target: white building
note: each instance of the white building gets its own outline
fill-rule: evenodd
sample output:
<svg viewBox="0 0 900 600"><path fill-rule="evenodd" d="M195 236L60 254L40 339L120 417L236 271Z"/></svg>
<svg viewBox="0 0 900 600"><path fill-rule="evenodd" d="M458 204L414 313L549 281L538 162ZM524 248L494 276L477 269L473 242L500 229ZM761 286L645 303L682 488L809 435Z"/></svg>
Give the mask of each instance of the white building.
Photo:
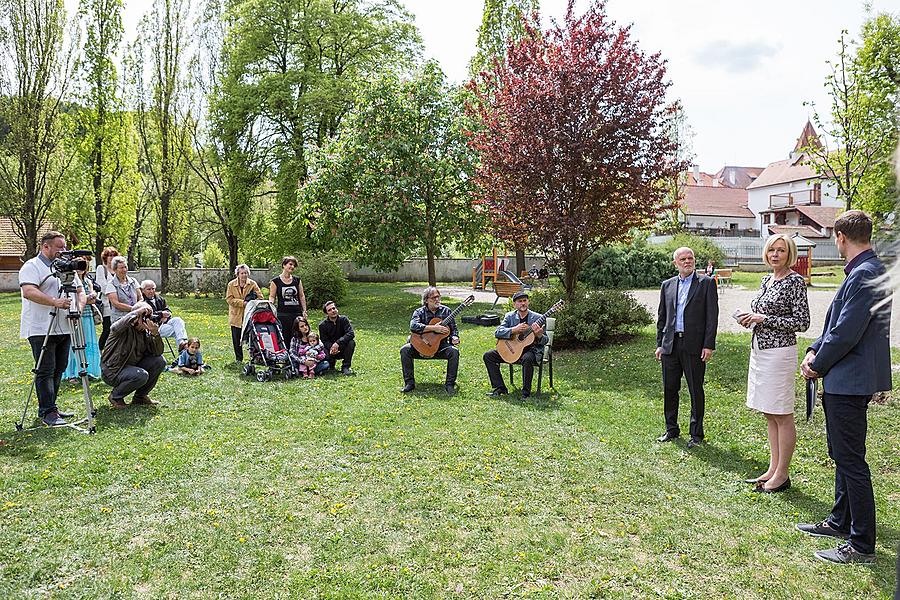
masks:
<svg viewBox="0 0 900 600"><path fill-rule="evenodd" d="M757 219L755 228L759 230L760 237L766 237L774 233L798 233L807 238L831 238L835 217L843 211L844 203L837 197L835 184L818 174L809 164L811 157L802 151L807 146L820 145L819 138L808 120L789 159L770 163L748 187L748 207Z"/></svg>

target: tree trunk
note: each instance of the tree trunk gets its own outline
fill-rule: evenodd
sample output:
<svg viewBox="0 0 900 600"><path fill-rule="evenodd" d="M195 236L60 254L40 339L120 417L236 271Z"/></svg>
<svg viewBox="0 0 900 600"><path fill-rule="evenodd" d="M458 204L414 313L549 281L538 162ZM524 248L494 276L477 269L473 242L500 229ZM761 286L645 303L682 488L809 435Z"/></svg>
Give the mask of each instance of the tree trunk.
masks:
<svg viewBox="0 0 900 600"><path fill-rule="evenodd" d="M229 226L224 226L223 231L227 246L229 261L229 267L231 272L234 272L238 264L239 239L235 232Z"/></svg>
<svg viewBox="0 0 900 600"><path fill-rule="evenodd" d="M106 220L103 209L102 178L103 173L102 168L102 139L99 135L95 140L94 149L91 159L92 184L95 207L95 257L99 261L101 255L105 244L105 236L104 232Z"/></svg>
<svg viewBox="0 0 900 600"><path fill-rule="evenodd" d="M435 252L433 247L430 246L426 248L427 258L428 278L428 282L430 286L436 286Z"/></svg>
<svg viewBox="0 0 900 600"><path fill-rule="evenodd" d="M514 273L517 277L520 277L523 271L527 271L528 268L526 264L525 254L524 247L518 244L515 246L516 270Z"/></svg>

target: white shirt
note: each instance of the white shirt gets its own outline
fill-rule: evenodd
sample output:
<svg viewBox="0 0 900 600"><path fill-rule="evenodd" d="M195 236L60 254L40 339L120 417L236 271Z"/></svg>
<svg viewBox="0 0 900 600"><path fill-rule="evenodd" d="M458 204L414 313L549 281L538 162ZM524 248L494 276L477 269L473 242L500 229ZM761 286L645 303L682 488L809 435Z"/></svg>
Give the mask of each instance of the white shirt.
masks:
<svg viewBox="0 0 900 600"><path fill-rule="evenodd" d="M110 271L102 264L97 266L95 273L95 280L101 289L100 293L104 316L109 316L110 312L110 304L107 296L107 292L109 280L116 275Z"/></svg>
<svg viewBox="0 0 900 600"><path fill-rule="evenodd" d="M55 309L51 306L43 305L26 298L22 293L22 310L20 320L20 338L25 339L32 336L43 336L47 334L51 321L51 311L58 310L59 314L53 322L53 326L50 331L50 335L66 335L70 333L66 320L66 309ZM29 260L19 269L19 281L20 289L25 283L37 286L39 290L51 298L59 297L60 283L59 279L51 275L50 261L40 253L35 257ZM75 273L74 285L76 289L83 289L83 285L79 277Z"/></svg>

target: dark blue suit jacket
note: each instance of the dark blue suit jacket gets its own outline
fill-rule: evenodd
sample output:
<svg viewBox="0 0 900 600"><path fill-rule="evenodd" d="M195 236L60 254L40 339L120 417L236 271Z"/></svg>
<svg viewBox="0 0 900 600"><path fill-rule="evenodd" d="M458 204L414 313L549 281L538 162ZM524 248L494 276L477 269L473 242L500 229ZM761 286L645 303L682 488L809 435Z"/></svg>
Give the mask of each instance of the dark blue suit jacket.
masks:
<svg viewBox="0 0 900 600"><path fill-rule="evenodd" d="M889 334L891 309L890 289L883 277L886 269L873 251L868 250L860 263L855 266L837 292L827 313L823 333L810 347L817 355L810 365L823 379L824 391L831 394L864 396L892 389Z"/></svg>

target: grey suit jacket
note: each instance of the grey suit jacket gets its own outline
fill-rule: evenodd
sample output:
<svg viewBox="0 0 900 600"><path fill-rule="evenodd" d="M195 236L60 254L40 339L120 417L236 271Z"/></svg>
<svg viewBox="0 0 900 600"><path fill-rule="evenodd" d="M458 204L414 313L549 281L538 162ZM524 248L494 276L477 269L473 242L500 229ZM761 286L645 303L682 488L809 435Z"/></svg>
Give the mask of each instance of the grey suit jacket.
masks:
<svg viewBox="0 0 900 600"><path fill-rule="evenodd" d="M891 389L890 343L889 338L891 307L889 287L882 277L886 269L873 251L867 251L862 261L854 267L838 290L827 313L823 333L809 348L817 353L810 367L822 376L824 391L832 394L864 396Z"/></svg>
<svg viewBox="0 0 900 600"><path fill-rule="evenodd" d="M715 349L718 315L718 296L715 281L711 278L704 275L699 275L695 272L691 280L691 284L684 310L684 347L687 352L699 355L703 348ZM662 354L671 354L675 333L676 307L678 287L678 275L663 282L661 288L657 327L657 347L662 348Z"/></svg>

